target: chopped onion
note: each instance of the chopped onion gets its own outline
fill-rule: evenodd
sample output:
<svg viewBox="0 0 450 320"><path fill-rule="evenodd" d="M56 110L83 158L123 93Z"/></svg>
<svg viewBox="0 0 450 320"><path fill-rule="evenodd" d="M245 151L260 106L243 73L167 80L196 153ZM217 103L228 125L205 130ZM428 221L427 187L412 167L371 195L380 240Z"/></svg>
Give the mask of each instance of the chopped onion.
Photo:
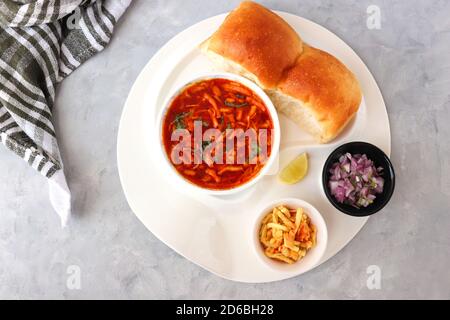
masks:
<svg viewBox="0 0 450 320"><path fill-rule="evenodd" d="M384 180L381 176L384 168L375 166L372 160L368 159L365 154L357 154L353 155L347 153L340 157L339 161L333 164L329 171L331 175L329 182L329 187L331 193L339 203L345 203L353 206L357 208L366 207L373 203L376 198L376 194L383 193Z"/></svg>

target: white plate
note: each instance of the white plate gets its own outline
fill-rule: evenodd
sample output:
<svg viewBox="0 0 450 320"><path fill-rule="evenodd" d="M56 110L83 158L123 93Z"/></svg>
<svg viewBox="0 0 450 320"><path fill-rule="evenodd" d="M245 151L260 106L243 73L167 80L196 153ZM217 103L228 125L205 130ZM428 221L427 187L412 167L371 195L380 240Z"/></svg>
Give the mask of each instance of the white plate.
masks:
<svg viewBox="0 0 450 320"><path fill-rule="evenodd" d="M197 46L217 29L226 15L215 16L198 23L177 35L158 51L142 71L130 92L123 111L118 134L118 165L121 182L130 207L146 227L158 238L187 259L224 278L244 282L267 282L280 280L297 275L277 272L261 262L256 255L252 243L254 219L258 216L257 208L268 202L281 198L292 197L300 198L310 203L320 211L328 226L328 246L321 263L335 255L354 237L368 219L351 217L337 211L327 200L321 186L322 167L329 153L339 145L354 140L367 141L380 147L386 154L390 155L390 131L388 117L382 95L371 73L352 49L330 31L308 20L288 13L278 12L301 36L305 42L329 52L345 63L357 76L363 89L364 99L356 118L349 126L331 145L316 145L308 134L302 132L287 119L281 116L282 136L280 155L281 167L302 152L309 152L310 170L302 182L293 186L285 186L278 183L275 176L267 176L249 191L233 197L196 196L180 193L176 187L168 182L155 160L158 147L151 144L150 127L154 126L158 112L166 98L179 86L199 74L216 69L200 52Z"/></svg>

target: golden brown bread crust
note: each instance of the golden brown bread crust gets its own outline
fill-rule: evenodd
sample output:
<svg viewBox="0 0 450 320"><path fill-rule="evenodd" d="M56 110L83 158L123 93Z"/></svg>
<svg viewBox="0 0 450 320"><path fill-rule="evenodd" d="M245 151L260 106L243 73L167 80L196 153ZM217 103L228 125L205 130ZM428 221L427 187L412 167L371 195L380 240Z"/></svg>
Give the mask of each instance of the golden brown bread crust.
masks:
<svg viewBox="0 0 450 320"><path fill-rule="evenodd" d="M277 89L284 94L301 101L303 106L308 109L313 114L321 128L322 133L319 139L323 143L331 140L338 135L345 126L353 117L360 105L362 96L358 81L351 71L337 59L333 56L321 50L305 45L304 46L303 52L296 62L295 66L286 71L285 76L279 84Z"/></svg>
<svg viewBox="0 0 450 320"><path fill-rule="evenodd" d="M260 85L265 89L270 89L275 87L280 80L284 70L294 65L296 60L302 51L302 41L296 32L280 17L268 9L256 3L248 1L244 1L233 11L229 14L221 26L212 36L209 40L207 49L228 59L240 65L248 71L256 76Z"/></svg>
<svg viewBox="0 0 450 320"><path fill-rule="evenodd" d="M325 143L335 138L355 115L361 102L362 96L358 82L354 75L338 59L327 53L304 44L295 31L280 17L271 11L258 4L246 0L240 6L230 13L217 31L206 41L201 46L203 51L218 65L229 71L240 74L256 82L269 94L278 110L283 113L314 136L318 142Z"/></svg>

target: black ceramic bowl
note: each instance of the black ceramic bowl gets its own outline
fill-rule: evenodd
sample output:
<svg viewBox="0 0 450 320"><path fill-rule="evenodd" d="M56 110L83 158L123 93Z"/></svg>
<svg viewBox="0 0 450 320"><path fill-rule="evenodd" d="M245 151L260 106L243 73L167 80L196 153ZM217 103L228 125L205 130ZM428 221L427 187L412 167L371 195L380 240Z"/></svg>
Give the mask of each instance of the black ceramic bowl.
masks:
<svg viewBox="0 0 450 320"><path fill-rule="evenodd" d="M330 154L324 165L322 175L322 182L324 191L326 196L333 206L344 213L353 216L361 217L371 215L381 210L389 201L393 193L395 186L395 173L391 161L385 153L377 147L371 144L364 142L350 142L339 147ZM338 162L340 157L347 152L353 154L366 154L368 158L374 161L375 166L384 168L382 177L383 177L385 181L383 191L381 194L377 194L373 203L366 207L357 208L347 204L338 203L333 195L331 195L328 182L331 175L329 171L334 162Z"/></svg>

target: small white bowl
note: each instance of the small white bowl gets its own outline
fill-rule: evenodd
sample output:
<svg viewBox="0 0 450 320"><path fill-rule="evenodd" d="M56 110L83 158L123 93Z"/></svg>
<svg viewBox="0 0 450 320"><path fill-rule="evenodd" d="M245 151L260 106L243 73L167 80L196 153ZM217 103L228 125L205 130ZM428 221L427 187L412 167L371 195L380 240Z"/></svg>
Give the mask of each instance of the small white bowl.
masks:
<svg viewBox="0 0 450 320"><path fill-rule="evenodd" d="M215 73L200 76L184 84L168 98L158 116L157 123L157 130L160 154L163 162L169 176L177 187L188 193L215 195L232 195L247 189L254 185L266 175L277 158L279 150L281 131L277 112L271 100L261 88L253 82L243 77L229 73ZM271 116L273 123L273 142L270 157L258 174L246 183L235 188L220 190L203 188L198 186L186 179L180 174L176 170L173 166L165 150L162 138L163 123L167 110L173 101L187 86L200 81L210 79L217 79L219 78L226 79L238 82L249 88L260 97L266 106Z"/></svg>
<svg viewBox="0 0 450 320"><path fill-rule="evenodd" d="M253 242L256 253L261 262L276 271L291 275L299 275L315 267L319 263L323 256L327 247L328 235L326 224L318 210L306 201L294 198L285 198L269 203L260 209L253 230ZM261 222L266 215L273 210L273 208L280 205L284 205L290 208L303 208L305 212L311 220L312 224L316 226L317 230L317 244L307 252L304 258L292 264L283 263L268 257L264 254L264 249L259 239L259 233L261 226Z"/></svg>

